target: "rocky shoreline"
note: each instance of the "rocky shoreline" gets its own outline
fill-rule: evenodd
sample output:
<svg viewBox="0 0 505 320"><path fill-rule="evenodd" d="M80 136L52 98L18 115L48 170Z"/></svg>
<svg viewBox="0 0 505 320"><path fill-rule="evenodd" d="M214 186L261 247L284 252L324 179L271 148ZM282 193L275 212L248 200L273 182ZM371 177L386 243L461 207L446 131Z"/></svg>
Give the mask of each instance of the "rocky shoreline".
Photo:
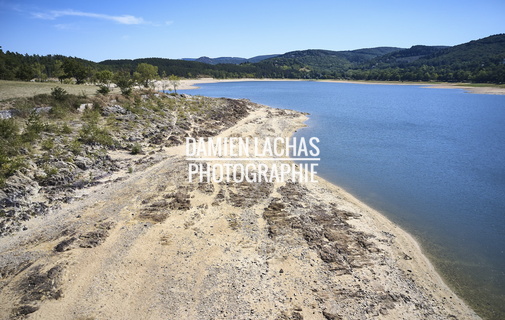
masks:
<svg viewBox="0 0 505 320"><path fill-rule="evenodd" d="M182 144L184 137L189 135L204 136L215 135L248 114L247 102L238 100L205 98L182 95L161 95L150 93L140 97L146 106L135 109L123 108L114 97L96 111L101 119L92 120L113 125L110 134L111 145L104 146L100 141L88 143L78 143L77 147L68 141L68 137L52 132L42 132L38 140L51 141L51 150L39 148L28 160L25 166L7 179L0 191L0 237L27 228L22 221L28 221L31 217L46 214L52 210L60 208L61 204L72 202L78 190L116 179L122 179L126 173L136 167L148 166L162 159L158 152L164 148ZM79 129L87 124L81 120L74 120L72 125ZM165 109L153 109L148 106L161 104L169 102ZM131 155L132 146L137 146L138 150L135 155ZM210 106L204 110L199 109L203 104ZM47 126L43 121L37 120L41 126ZM17 111L7 110L15 115ZM84 104L82 112L88 104Z"/></svg>
<svg viewBox="0 0 505 320"><path fill-rule="evenodd" d="M133 156L123 149L109 150L106 162L116 165L100 179L59 198L71 197L71 201L57 200L53 208L22 222L22 228L0 239L0 318L67 319L368 319L474 319L479 318L444 283L411 237L378 213L367 207L342 190L319 178L319 183L278 182L270 183L207 183L189 182L184 147L181 143L184 136L263 137L290 136L303 125L306 115L294 111L274 109L242 100L219 99L199 101L211 108L193 109L182 123L177 119L168 132L149 118L150 128L158 128L150 134L138 135L147 154ZM20 175L8 184L14 190L29 183ZM185 95L174 99L203 99Z"/></svg>

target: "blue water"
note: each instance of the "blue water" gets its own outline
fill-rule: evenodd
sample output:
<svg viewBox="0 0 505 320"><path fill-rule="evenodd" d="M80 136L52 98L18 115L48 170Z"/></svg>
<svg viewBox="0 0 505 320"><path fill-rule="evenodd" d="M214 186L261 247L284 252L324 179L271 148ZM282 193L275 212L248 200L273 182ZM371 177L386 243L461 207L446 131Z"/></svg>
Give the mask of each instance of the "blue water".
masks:
<svg viewBox="0 0 505 320"><path fill-rule="evenodd" d="M422 243L423 249L452 287L480 313L488 318L505 319L505 96L469 94L460 89L433 89L407 85L378 85L312 82L234 82L202 85L200 89L185 93L216 97L244 98L274 107L293 109L310 113L309 127L298 131L297 136L320 137L321 158L317 173L328 180L343 187L361 200L380 211L414 235Z"/></svg>

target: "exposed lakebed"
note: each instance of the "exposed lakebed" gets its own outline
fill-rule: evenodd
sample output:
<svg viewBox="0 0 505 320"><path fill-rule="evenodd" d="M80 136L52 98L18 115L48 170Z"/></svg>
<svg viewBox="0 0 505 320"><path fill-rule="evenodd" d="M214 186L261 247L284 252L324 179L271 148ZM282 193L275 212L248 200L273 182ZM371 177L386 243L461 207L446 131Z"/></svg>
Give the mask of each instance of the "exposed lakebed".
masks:
<svg viewBox="0 0 505 320"><path fill-rule="evenodd" d="M503 303L505 295L505 230L505 114L505 96L481 95L469 94L457 89L432 89L419 86L302 82L233 82L201 85L200 89L186 93L217 97L244 98L274 107L286 108L311 113L308 127L295 134L300 137L316 137L320 138L321 160L318 171L321 176L345 188L363 201L380 211L414 235L421 243L425 251L450 285L476 309L490 318L499 318L505 314Z"/></svg>

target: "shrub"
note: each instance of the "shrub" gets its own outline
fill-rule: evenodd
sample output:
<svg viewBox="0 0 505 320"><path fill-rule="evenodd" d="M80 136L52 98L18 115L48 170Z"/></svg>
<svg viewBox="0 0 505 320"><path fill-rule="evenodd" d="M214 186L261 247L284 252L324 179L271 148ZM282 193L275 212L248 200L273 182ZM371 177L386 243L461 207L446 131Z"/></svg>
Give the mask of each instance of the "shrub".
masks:
<svg viewBox="0 0 505 320"><path fill-rule="evenodd" d="M65 124L60 128L60 132L63 134L71 134L73 132L72 128L69 127L68 124Z"/></svg>
<svg viewBox="0 0 505 320"><path fill-rule="evenodd" d="M20 156L10 157L5 156L0 154L0 187L3 187L4 184L6 179L11 176L18 170L26 166L24 158Z"/></svg>
<svg viewBox="0 0 505 320"><path fill-rule="evenodd" d="M60 101L64 101L68 96L68 94L66 90L60 87L56 87L51 89L51 95L55 100Z"/></svg>
<svg viewBox="0 0 505 320"><path fill-rule="evenodd" d="M55 145L53 140L51 139L46 139L41 143L41 147L43 150L50 151L54 149Z"/></svg>
<svg viewBox="0 0 505 320"><path fill-rule="evenodd" d="M131 153L133 155L141 154L143 151L141 145L139 143L136 143L132 146Z"/></svg>
<svg viewBox="0 0 505 320"><path fill-rule="evenodd" d="M83 143L90 145L101 145L111 147L115 145L113 138L107 130L103 128L99 128L95 123L89 123L84 125L81 130L79 134L79 140Z"/></svg>
<svg viewBox="0 0 505 320"><path fill-rule="evenodd" d="M7 146L13 139L17 139L19 131L19 127L12 117L11 119L0 119L0 140L4 146Z"/></svg>
<svg viewBox="0 0 505 320"><path fill-rule="evenodd" d="M32 142L39 138L41 132L45 131L46 130L46 126L41 120L39 115L35 113L32 113L29 118L26 122L26 126L21 138L23 142Z"/></svg>
<svg viewBox="0 0 505 320"><path fill-rule="evenodd" d="M97 91L98 94L107 95L111 91L109 87L105 85L100 85L98 90Z"/></svg>
<svg viewBox="0 0 505 320"><path fill-rule="evenodd" d="M14 104L14 108L16 111L16 115L22 118L28 118L32 113L34 108L32 103L26 99L17 99Z"/></svg>
<svg viewBox="0 0 505 320"><path fill-rule="evenodd" d="M95 123L95 124L99 121L100 117L99 107L94 106L93 109L86 109L83 114L82 116L82 120L88 123Z"/></svg>
<svg viewBox="0 0 505 320"><path fill-rule="evenodd" d="M70 152L71 151L75 156L80 155L84 152L83 151L82 145L80 141L76 139L76 140L71 141L68 146Z"/></svg>
<svg viewBox="0 0 505 320"><path fill-rule="evenodd" d="M19 134L20 129L17 123L12 119L0 119L0 186L3 186L5 179L12 175L17 170L25 166L24 158L19 155L22 144L21 138Z"/></svg>
<svg viewBox="0 0 505 320"><path fill-rule="evenodd" d="M116 85L120 88L121 92L124 96L129 96L132 92L132 88L134 84L134 82L129 73L130 72L123 71L119 71L115 76L115 81Z"/></svg>

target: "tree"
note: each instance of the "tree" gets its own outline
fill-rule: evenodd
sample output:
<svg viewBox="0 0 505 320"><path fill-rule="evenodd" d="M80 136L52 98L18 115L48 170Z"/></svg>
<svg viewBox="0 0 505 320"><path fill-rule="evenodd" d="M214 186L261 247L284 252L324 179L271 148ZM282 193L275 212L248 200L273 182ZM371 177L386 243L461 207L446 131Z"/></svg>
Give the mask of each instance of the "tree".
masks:
<svg viewBox="0 0 505 320"><path fill-rule="evenodd" d="M16 78L25 81L29 81L34 78L35 73L31 65L25 64L23 64L17 69L16 74Z"/></svg>
<svg viewBox="0 0 505 320"><path fill-rule="evenodd" d="M37 62L32 65L32 68L36 77L38 81L44 81L47 79L46 68L45 66Z"/></svg>
<svg viewBox="0 0 505 320"><path fill-rule="evenodd" d="M65 77L65 73L63 69L63 61L61 60L56 60L54 63L54 68L51 75L49 76L56 78L57 78L62 82Z"/></svg>
<svg viewBox="0 0 505 320"><path fill-rule="evenodd" d="M120 89L122 94L126 96L130 95L132 91L132 87L134 83L134 81L131 77L128 71L120 71L115 74L114 79L114 80L116 84Z"/></svg>
<svg viewBox="0 0 505 320"><path fill-rule="evenodd" d="M76 59L72 58L68 58L64 61L62 66L65 73L65 77L68 78L75 78L77 84L81 84L85 82L85 81L88 76L88 71L86 67L80 62Z"/></svg>
<svg viewBox="0 0 505 320"><path fill-rule="evenodd" d="M145 86L146 88L149 87L149 82L152 80L156 79L158 76L158 67L145 63L141 63L137 66L135 74L135 79Z"/></svg>
<svg viewBox="0 0 505 320"><path fill-rule="evenodd" d="M99 84L108 87L106 88L110 88L110 86L114 77L114 75L112 71L107 70L103 70L96 73L95 76L96 79Z"/></svg>
<svg viewBox="0 0 505 320"><path fill-rule="evenodd" d="M174 75L170 75L169 78L170 83L172 86L175 93L177 92L176 90L177 88L180 84L180 79L179 77Z"/></svg>

